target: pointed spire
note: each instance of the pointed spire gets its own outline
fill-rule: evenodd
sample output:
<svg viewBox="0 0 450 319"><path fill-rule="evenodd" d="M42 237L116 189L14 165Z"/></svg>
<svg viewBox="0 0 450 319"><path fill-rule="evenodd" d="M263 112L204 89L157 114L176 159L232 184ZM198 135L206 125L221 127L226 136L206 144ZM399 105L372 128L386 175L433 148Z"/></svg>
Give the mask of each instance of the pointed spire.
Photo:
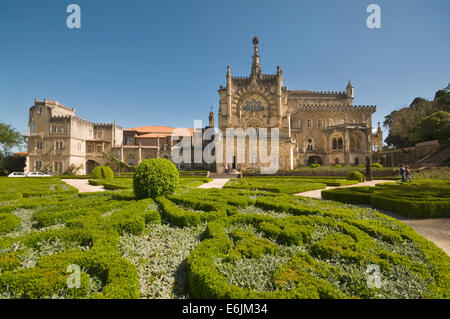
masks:
<svg viewBox="0 0 450 319"><path fill-rule="evenodd" d="M352 84L351 83L350 79L349 78L348 83L346 89L346 93L347 97L352 98L354 98L354 88Z"/></svg>
<svg viewBox="0 0 450 319"><path fill-rule="evenodd" d="M350 78L348 81L347 88L354 88L352 84L351 83Z"/></svg>
<svg viewBox="0 0 450 319"><path fill-rule="evenodd" d="M254 46L254 51L252 63L251 76L253 78L261 78L262 74L260 63L260 58L258 50L259 39L256 37L254 37L252 41L252 42Z"/></svg>

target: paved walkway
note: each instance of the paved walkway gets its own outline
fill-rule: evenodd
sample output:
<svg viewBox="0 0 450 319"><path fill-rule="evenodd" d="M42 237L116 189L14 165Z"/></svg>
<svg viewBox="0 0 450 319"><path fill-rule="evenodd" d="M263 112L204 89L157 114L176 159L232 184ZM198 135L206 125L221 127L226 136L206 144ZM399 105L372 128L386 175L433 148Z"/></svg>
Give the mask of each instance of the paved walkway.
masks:
<svg viewBox="0 0 450 319"><path fill-rule="evenodd" d="M206 188L204 189L213 188L218 188L220 189L231 179L227 178L216 178L218 179L213 179L211 182L203 184L197 188Z"/></svg>
<svg viewBox="0 0 450 319"><path fill-rule="evenodd" d="M394 182L391 180L371 180L373 181L364 182L352 185L338 186L336 187L328 186L324 189L314 190L301 193L295 194L297 196L301 196L319 199L321 199L321 194L322 190L326 190L330 189L339 188L351 187L360 186L375 186L376 184L390 182Z"/></svg>
<svg viewBox="0 0 450 319"><path fill-rule="evenodd" d="M78 189L80 193L95 192L100 192L105 191L105 190L103 186L97 186L91 185L88 183L88 179L63 179L64 182Z"/></svg>

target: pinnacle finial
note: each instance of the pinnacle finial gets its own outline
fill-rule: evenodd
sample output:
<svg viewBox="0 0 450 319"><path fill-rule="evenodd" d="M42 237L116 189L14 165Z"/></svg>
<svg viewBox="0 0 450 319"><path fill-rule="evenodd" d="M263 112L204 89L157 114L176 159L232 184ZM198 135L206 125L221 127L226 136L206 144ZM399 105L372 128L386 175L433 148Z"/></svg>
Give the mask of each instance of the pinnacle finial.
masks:
<svg viewBox="0 0 450 319"><path fill-rule="evenodd" d="M260 63L260 58L259 54L258 49L259 40L258 37L254 37L252 41L252 42L254 46L254 53L252 58L252 62L251 77L254 78L261 78L262 74Z"/></svg>

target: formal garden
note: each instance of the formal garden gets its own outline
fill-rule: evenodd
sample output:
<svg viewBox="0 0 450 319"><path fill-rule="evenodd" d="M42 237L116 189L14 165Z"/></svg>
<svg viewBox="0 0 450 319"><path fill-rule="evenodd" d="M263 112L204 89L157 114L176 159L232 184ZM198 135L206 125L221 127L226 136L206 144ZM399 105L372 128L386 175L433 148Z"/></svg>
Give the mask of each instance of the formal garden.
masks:
<svg viewBox="0 0 450 319"><path fill-rule="evenodd" d="M450 298L450 257L434 244L419 235L410 227L369 207L342 203L367 204L367 196L383 197L387 206L390 199L401 200L409 196L416 203L436 203L440 207L429 211L442 213L448 206L449 182L422 182L405 185L390 183L362 191L357 187L342 188L350 193L323 201L291 195L308 190L323 189L327 186L354 185L357 181L331 177L309 178L262 177L233 179L222 189L200 189L196 187L211 180L202 176L178 176L166 163L161 166L144 161L147 167L137 168L134 176L116 178L105 171L91 178L90 183L104 186L108 191L93 193L81 193L57 178L0 178L0 298L285 298ZM73 265L80 267L80 285L72 288L67 283ZM370 276L378 276L380 282L375 288L367 283ZM353 195L366 200L346 200ZM162 175L154 171L169 172Z"/></svg>

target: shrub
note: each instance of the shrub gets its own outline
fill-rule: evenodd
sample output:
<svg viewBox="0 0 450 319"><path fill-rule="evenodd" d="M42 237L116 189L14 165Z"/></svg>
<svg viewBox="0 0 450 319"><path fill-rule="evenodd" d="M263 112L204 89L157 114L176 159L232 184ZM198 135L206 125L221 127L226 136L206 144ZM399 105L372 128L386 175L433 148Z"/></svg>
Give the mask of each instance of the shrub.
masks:
<svg viewBox="0 0 450 319"><path fill-rule="evenodd" d="M383 168L383 165L379 163L372 163L371 166L372 168L376 168L380 169Z"/></svg>
<svg viewBox="0 0 450 319"><path fill-rule="evenodd" d="M114 174L111 168L107 166L99 166L95 168L94 169L91 173L92 178L95 179L112 179L114 178Z"/></svg>
<svg viewBox="0 0 450 319"><path fill-rule="evenodd" d="M1 214L0 212L0 235L8 232L19 226L20 222L20 218L12 214Z"/></svg>
<svg viewBox="0 0 450 319"><path fill-rule="evenodd" d="M335 167L338 168L342 168L342 165L340 164L336 164Z"/></svg>
<svg viewBox="0 0 450 319"><path fill-rule="evenodd" d="M365 180L365 179L364 175L359 172L355 171L352 171L346 176L347 180L357 180L359 182L364 182Z"/></svg>
<svg viewBox="0 0 450 319"><path fill-rule="evenodd" d="M136 167L134 176L133 177L133 186L135 195L138 199L147 198L155 198L159 196L162 196L173 193L178 185L179 181L179 173L175 165L168 159L159 158L157 159L149 159L142 162Z"/></svg>
<svg viewBox="0 0 450 319"><path fill-rule="evenodd" d="M318 164L312 164L308 167L313 168L318 168L322 165Z"/></svg>
<svg viewBox="0 0 450 319"><path fill-rule="evenodd" d="M322 199L329 200L333 200L343 202L350 204L370 204L371 201L370 196L370 187L361 186L363 187L339 188L338 189L322 190L321 195Z"/></svg>

